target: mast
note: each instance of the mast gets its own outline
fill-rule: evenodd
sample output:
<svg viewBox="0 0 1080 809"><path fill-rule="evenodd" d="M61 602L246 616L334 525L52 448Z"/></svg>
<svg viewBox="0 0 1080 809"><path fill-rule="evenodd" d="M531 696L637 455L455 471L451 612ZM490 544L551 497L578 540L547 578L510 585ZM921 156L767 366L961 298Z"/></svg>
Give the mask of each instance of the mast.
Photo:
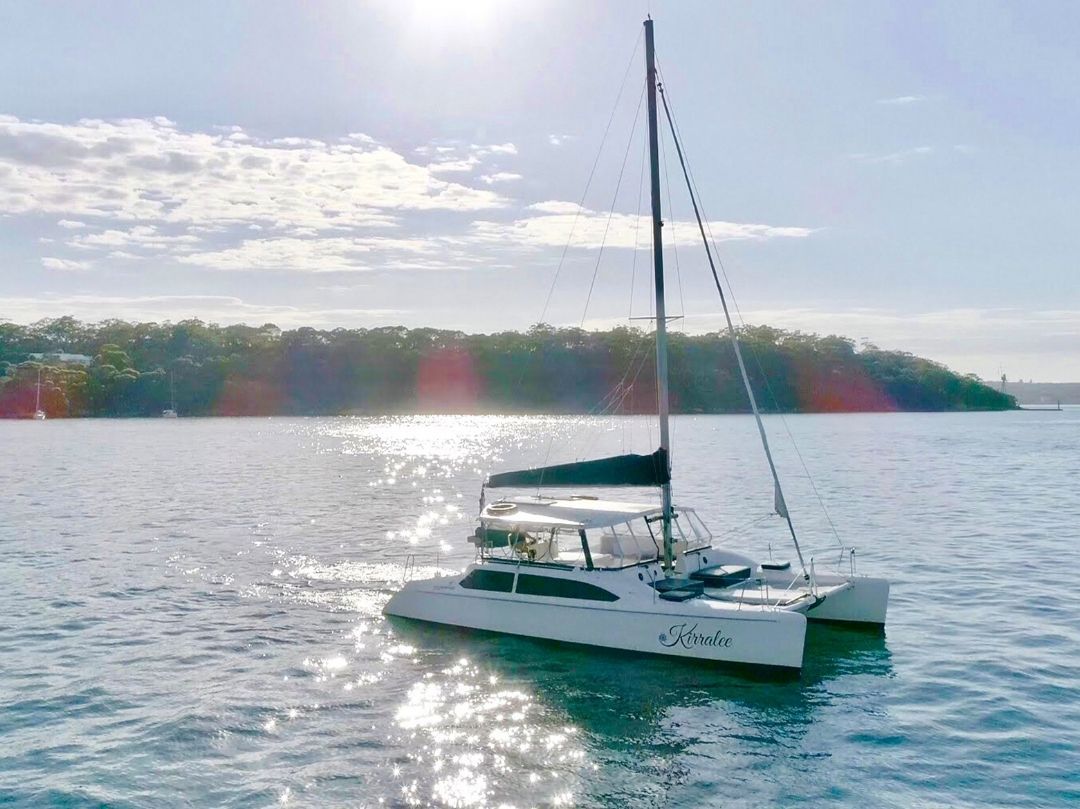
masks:
<svg viewBox="0 0 1080 809"><path fill-rule="evenodd" d="M41 411L40 401L41 397L41 381L42 369L39 364L38 373L38 377L36 385L36 393L35 414Z"/></svg>
<svg viewBox="0 0 1080 809"><path fill-rule="evenodd" d="M653 22L650 17L644 23L647 88L648 121L651 192L656 328L656 374L661 456L670 476L670 448L668 370L665 297L664 284L660 180L657 117ZM662 527L665 574L670 576L673 568L672 518L672 497L670 480L662 485Z"/></svg>

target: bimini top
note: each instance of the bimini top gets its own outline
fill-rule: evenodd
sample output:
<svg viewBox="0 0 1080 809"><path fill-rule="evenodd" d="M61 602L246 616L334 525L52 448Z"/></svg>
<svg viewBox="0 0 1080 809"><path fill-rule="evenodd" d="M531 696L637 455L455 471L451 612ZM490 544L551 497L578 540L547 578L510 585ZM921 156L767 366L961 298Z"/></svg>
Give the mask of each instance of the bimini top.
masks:
<svg viewBox="0 0 1080 809"><path fill-rule="evenodd" d="M584 529L608 527L623 524L637 519L661 514L661 506L657 504L643 504L575 497L560 499L529 497L515 497L488 504L482 511L480 517L482 523L488 527L532 529L551 528Z"/></svg>

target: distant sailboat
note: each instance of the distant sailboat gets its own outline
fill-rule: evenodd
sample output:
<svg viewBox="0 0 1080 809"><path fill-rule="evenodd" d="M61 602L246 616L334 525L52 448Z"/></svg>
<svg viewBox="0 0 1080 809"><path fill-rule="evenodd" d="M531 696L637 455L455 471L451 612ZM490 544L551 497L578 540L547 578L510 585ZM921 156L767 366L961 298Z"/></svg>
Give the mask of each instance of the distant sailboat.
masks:
<svg viewBox="0 0 1080 809"><path fill-rule="evenodd" d="M36 396L35 411L33 417L36 420L43 420L47 419L47 414L41 407L41 382L42 368L39 364L38 371L38 377L36 385Z"/></svg>
<svg viewBox="0 0 1080 809"><path fill-rule="evenodd" d="M162 411L161 416L163 418L178 418L175 401L175 392L172 373L170 373L170 407Z"/></svg>

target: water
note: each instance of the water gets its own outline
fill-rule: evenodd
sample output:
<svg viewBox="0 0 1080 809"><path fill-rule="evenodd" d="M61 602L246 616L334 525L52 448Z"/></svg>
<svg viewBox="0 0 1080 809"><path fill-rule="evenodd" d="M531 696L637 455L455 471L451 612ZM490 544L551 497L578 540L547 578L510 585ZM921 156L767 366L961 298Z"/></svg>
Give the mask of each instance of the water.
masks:
<svg viewBox="0 0 1080 809"><path fill-rule="evenodd" d="M858 547L859 568L894 580L885 636L811 626L805 670L798 681L770 681L663 659L648 660L386 621L380 614L413 552L421 569L463 567L481 476L489 469L651 447L647 419L443 418L1 422L0 431L0 805L77 807L290 806L756 806L1063 806L1080 800L1080 501L1077 492L1080 410L1057 413L801 416L786 420L839 534ZM782 523L768 518L771 490L751 422L742 417L686 417L675 420L677 500L696 506L714 529L734 545L787 556ZM832 564L834 538L781 422L770 418L794 516L819 564Z"/></svg>

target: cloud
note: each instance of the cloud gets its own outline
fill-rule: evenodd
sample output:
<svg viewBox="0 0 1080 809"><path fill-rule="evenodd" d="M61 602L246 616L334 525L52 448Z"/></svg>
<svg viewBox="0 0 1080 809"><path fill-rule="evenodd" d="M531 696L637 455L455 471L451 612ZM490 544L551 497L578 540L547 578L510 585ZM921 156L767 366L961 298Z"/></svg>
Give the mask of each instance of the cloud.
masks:
<svg viewBox="0 0 1080 809"><path fill-rule="evenodd" d="M258 140L235 128L231 133L186 131L166 119L83 120L72 124L29 121L6 115L0 122L0 214L42 213L97 217L134 223L208 225L257 223L278 228L305 227L322 230L395 226L405 211L480 211L504 206L507 201L494 192L441 179L430 167L414 164L393 150L356 133L334 142L292 137ZM484 149L506 151L509 143Z"/></svg>
<svg viewBox="0 0 1080 809"><path fill-rule="evenodd" d="M246 323L257 326L270 321L284 328L304 326L333 328L341 326L350 327L396 325L409 310L370 308L302 308L294 306L250 303L240 298L228 296L186 295L173 296L165 295L127 297L98 295L0 298L0 319L21 323L33 322L42 318L70 315L90 323L112 318L134 320L179 321L196 317L208 322L223 324Z"/></svg>
<svg viewBox="0 0 1080 809"><path fill-rule="evenodd" d="M473 238L483 242L512 243L533 247L562 247L570 240L571 246L582 248L631 248L647 246L651 238L651 226L649 217L623 213L609 214L583 209L578 214L578 206L572 203L557 201L548 201L529 206L540 214L508 222L480 220L473 223ZM803 238L813 233L813 229L802 227L781 227L759 224L716 221L708 224L716 241L748 240L759 241L777 238ZM696 224L685 222L675 224L687 234L696 233Z"/></svg>
<svg viewBox="0 0 1080 809"><path fill-rule="evenodd" d="M889 153L875 155L864 153L857 153L850 155L851 159L864 164L884 164L899 165L916 158L924 157L931 154L936 150L931 146L925 145Z"/></svg>
<svg viewBox="0 0 1080 809"><path fill-rule="evenodd" d="M445 259L452 246L440 240L398 239L380 237L360 238L290 238L244 240L240 246L217 251L198 252L178 257L180 262L212 269L234 271L268 270L314 272L364 271L387 269L446 269Z"/></svg>
<svg viewBox="0 0 1080 809"><path fill-rule="evenodd" d="M474 152L480 156L485 156L489 154L495 154L518 155L518 150L515 144L508 142L501 144L493 144L485 146L481 146L473 145Z"/></svg>
<svg viewBox="0 0 1080 809"><path fill-rule="evenodd" d="M519 180L523 178L521 174L509 172L494 172L496 173L481 176L479 179L489 185L499 183L511 182Z"/></svg>
<svg viewBox="0 0 1080 809"><path fill-rule="evenodd" d="M415 153L428 157L455 153L457 146L445 144L430 144L413 149Z"/></svg>
<svg viewBox="0 0 1080 809"><path fill-rule="evenodd" d="M529 205L528 209L540 212L554 214L571 214L586 210L578 204L564 201L551 200L540 202Z"/></svg>
<svg viewBox="0 0 1080 809"><path fill-rule="evenodd" d="M436 174L449 173L469 173L481 165L501 156L514 156L519 153L514 143L492 144L465 144L454 141L432 144L416 148L414 152L433 159L427 166L428 170Z"/></svg>
<svg viewBox="0 0 1080 809"><path fill-rule="evenodd" d="M421 271L522 266L523 254L563 247L576 218L574 247L596 248L602 243L627 249L649 240L649 223L636 215L599 213L562 200L541 201L514 215L505 213L512 201L498 191L525 178L510 165L519 151L514 143L443 142L417 148L420 164L358 132L330 141L299 137L256 138L233 125L190 131L166 119L83 120L72 124L25 121L9 116L0 118L0 215L55 215L74 257L48 256L42 264L51 269L94 269L119 261L129 268L152 259L154 267L191 268L231 272L319 272ZM718 240L759 240L806 237L812 229L717 221L711 225ZM55 254L57 245L36 249Z"/></svg>
<svg viewBox="0 0 1080 809"><path fill-rule="evenodd" d="M92 265L89 261L80 261L54 257L43 257L41 260L42 265L47 269L65 271L80 271L90 269Z"/></svg>
<svg viewBox="0 0 1080 809"><path fill-rule="evenodd" d="M155 251L174 249L187 250L200 241L199 237L191 234L167 235L160 233L157 227L150 225L141 225L125 230L110 229L97 233L78 236L68 242L69 246L84 249L129 247Z"/></svg>
<svg viewBox="0 0 1080 809"><path fill-rule="evenodd" d="M458 160L449 160L442 162L430 163L427 168L434 173L444 173L471 172L475 167L479 165L480 160L474 156Z"/></svg>
<svg viewBox="0 0 1080 809"><path fill-rule="evenodd" d="M926 97L919 95L906 95L879 99L875 103L882 105L908 105L924 101Z"/></svg>
<svg viewBox="0 0 1080 809"><path fill-rule="evenodd" d="M72 124L22 120L0 115L0 216L54 214L58 227L72 232L66 244L79 250L107 252L110 258L131 261L138 257L173 260L214 269L295 269L301 271L386 268L445 269L448 263L428 254L433 239L377 239L363 234L428 230L433 226L460 233L467 216L508 206L510 202L493 188L516 176L496 164L518 153L513 143L435 145L417 150L436 158L428 165L413 162L361 132L330 141L299 137L255 138L236 126L211 127L210 131L189 131L164 118L110 120L85 119ZM454 250L451 237L440 237L454 267L474 263L462 250ZM488 169L476 188L447 176L466 173L484 164ZM91 263L50 257L47 266L86 269Z"/></svg>
<svg viewBox="0 0 1080 809"><path fill-rule="evenodd" d="M554 147L559 147L572 140L576 139L576 136L568 134L548 134L548 144Z"/></svg>

